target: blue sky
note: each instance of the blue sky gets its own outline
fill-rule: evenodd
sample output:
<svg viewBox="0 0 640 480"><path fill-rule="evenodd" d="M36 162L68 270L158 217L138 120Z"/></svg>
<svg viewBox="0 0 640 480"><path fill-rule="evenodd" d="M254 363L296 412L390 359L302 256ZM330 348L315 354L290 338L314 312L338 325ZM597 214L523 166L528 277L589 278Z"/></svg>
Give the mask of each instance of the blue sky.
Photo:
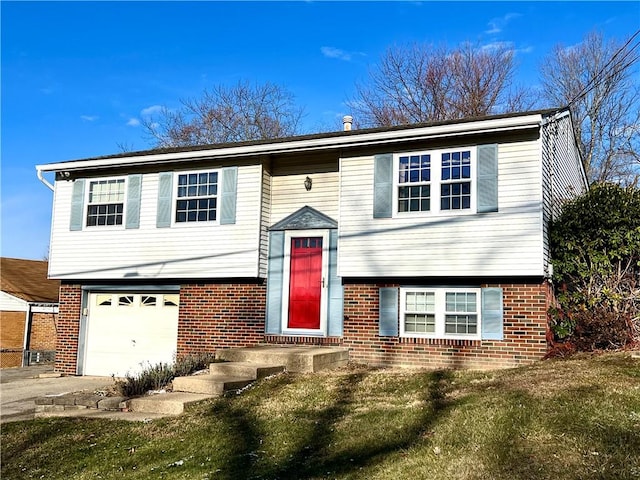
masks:
<svg viewBox="0 0 640 480"><path fill-rule="evenodd" d="M367 70L388 46L418 41L453 46L468 40L483 45L505 43L516 50L520 83L535 87L539 62L557 44L569 46L579 43L587 32L598 29L607 37L625 40L640 28L640 2L263 2L55 2L1 1L1 11L1 233L0 255L10 257L40 259L47 255L53 194L37 179L34 165L118 153L122 145L137 150L151 148L139 124L141 117L162 105L174 109L182 98L196 97L206 87L243 81L280 83L295 95L297 103L305 108L304 130L311 132L333 126L348 111L344 101L353 95L355 82L366 79Z"/></svg>

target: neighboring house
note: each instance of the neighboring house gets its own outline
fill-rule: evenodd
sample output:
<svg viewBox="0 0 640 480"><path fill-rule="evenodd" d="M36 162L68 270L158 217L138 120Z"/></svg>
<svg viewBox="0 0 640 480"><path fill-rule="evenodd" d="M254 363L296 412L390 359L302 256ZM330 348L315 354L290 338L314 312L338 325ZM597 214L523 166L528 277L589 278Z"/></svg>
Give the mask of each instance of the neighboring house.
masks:
<svg viewBox="0 0 640 480"><path fill-rule="evenodd" d="M380 365L468 366L479 367L509 366L532 362L546 354L547 311L551 300L547 225L565 200L589 188L574 140L568 111L547 110L448 122L339 132L254 142L152 150L37 166L38 176L54 190L49 277L62 280L56 370L71 374L118 375L139 369L142 362L170 361L173 355L261 343L348 346L352 360ZM55 171L55 185L50 185L42 175Z"/></svg>
<svg viewBox="0 0 640 480"><path fill-rule="evenodd" d="M47 261L40 261L8 258L2 257L0 261L0 362L2 368L21 366L53 360L53 356L56 346L56 323L58 312L58 300L60 281L47 279Z"/></svg>

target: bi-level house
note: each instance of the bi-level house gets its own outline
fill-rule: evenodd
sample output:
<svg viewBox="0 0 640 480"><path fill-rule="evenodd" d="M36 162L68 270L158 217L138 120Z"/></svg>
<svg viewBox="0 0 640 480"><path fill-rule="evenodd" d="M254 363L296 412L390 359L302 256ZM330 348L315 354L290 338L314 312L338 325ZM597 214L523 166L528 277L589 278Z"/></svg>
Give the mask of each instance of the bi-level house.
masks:
<svg viewBox="0 0 640 480"><path fill-rule="evenodd" d="M347 347L353 360L379 365L469 366L484 367L517 365L542 358L546 351L547 310L552 299L548 279L551 273L547 226L565 200L589 188L575 143L568 110L549 110L389 128L344 131L272 140L152 150L36 166L39 177L54 190L49 277L61 281L56 370L70 374L117 375L182 354L258 344L309 344ZM54 185L45 179L55 173Z"/></svg>

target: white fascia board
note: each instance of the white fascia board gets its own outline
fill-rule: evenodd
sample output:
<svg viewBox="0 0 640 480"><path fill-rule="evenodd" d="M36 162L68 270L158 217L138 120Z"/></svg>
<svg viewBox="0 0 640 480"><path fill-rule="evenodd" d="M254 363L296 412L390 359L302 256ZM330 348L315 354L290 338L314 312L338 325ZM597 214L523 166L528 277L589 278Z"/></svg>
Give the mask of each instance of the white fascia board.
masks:
<svg viewBox="0 0 640 480"><path fill-rule="evenodd" d="M57 314L59 311L59 307L57 303L30 303L31 312L36 313L53 313Z"/></svg>
<svg viewBox="0 0 640 480"><path fill-rule="evenodd" d="M120 157L62 162L35 166L38 172L71 171L104 168L114 166L124 166L167 163L183 160L192 160L204 158L219 159L271 154L304 152L331 148L335 149L353 147L375 145L386 145L414 140L445 138L453 136L521 130L541 126L542 114L533 114L524 116L484 120L435 126L430 126L389 131L347 135L343 136L286 141L253 145L233 146L203 150L153 154L127 157Z"/></svg>

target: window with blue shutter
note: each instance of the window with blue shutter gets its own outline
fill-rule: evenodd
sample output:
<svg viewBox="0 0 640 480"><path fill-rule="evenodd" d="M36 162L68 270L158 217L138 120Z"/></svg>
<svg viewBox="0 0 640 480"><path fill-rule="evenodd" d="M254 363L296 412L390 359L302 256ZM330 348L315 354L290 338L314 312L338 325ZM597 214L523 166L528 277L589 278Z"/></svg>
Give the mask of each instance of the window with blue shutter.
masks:
<svg viewBox="0 0 640 480"><path fill-rule="evenodd" d="M393 154L383 154L374 156L374 205L373 218L391 218L393 211Z"/></svg>
<svg viewBox="0 0 640 480"><path fill-rule="evenodd" d="M220 224L235 224L236 220L237 179L238 169L237 167L228 167L222 169L222 189L220 215Z"/></svg>
<svg viewBox="0 0 640 480"><path fill-rule="evenodd" d="M282 299L284 272L284 239L285 235L284 231L272 231L269 235L269 250L268 267L267 290L267 303L266 322L265 329L267 334L281 334L282 306Z"/></svg>
<svg viewBox="0 0 640 480"><path fill-rule="evenodd" d="M379 289L379 336L398 336L398 288L394 287L383 287Z"/></svg>
<svg viewBox="0 0 640 480"><path fill-rule="evenodd" d="M172 204L173 200L172 196L173 186L173 172L160 172L158 178L158 193L156 226L159 228L171 227Z"/></svg>
<svg viewBox="0 0 640 480"><path fill-rule="evenodd" d="M126 201L126 217L125 215L126 222L125 229L135 229L139 228L140 220L141 193L142 183L142 175L138 174L128 176L127 194Z"/></svg>
<svg viewBox="0 0 640 480"><path fill-rule="evenodd" d="M497 144L490 144L478 146L477 152L478 163L477 174L478 178L477 183L477 213L498 212L498 148Z"/></svg>
<svg viewBox="0 0 640 480"><path fill-rule="evenodd" d="M400 287L399 321L401 337L471 340L501 340L503 336L502 288L440 287L416 287Z"/></svg>
<svg viewBox="0 0 640 480"><path fill-rule="evenodd" d="M482 340L504 340L503 327L503 288L482 288Z"/></svg>
<svg viewBox="0 0 640 480"><path fill-rule="evenodd" d="M488 144L475 146L448 148L380 155L374 156L374 218L380 218L442 214L453 215L464 213L485 213L498 211L498 144Z"/></svg>
<svg viewBox="0 0 640 480"><path fill-rule="evenodd" d="M84 205L85 200L84 189L85 181L82 179L76 179L73 184L72 191L71 204L70 227L70 231L77 231L82 230L83 223Z"/></svg>
<svg viewBox="0 0 640 480"><path fill-rule="evenodd" d="M338 233L337 229L330 230L329 261L329 282L328 329L328 336L343 336L343 294L344 288L342 284L341 279L337 274L337 255Z"/></svg>

